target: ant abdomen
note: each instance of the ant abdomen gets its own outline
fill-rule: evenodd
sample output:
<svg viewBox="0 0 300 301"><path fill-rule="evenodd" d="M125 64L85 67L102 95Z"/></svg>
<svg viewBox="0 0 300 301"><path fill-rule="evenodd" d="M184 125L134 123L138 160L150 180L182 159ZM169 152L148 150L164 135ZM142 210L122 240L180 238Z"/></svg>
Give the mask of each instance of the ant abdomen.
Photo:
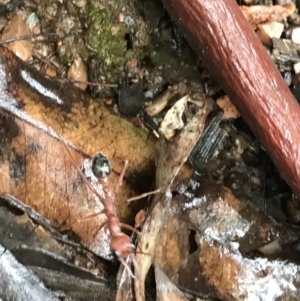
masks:
<svg viewBox="0 0 300 301"><path fill-rule="evenodd" d="M99 153L95 155L92 162L92 171L96 178L106 177L111 173L112 169L110 162L107 158L107 157L100 153Z"/></svg>

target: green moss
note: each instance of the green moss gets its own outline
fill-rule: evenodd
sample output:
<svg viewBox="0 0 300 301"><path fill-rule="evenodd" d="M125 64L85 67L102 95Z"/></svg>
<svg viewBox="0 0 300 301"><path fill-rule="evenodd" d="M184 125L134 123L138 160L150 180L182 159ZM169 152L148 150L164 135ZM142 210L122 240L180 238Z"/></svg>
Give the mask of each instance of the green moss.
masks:
<svg viewBox="0 0 300 301"><path fill-rule="evenodd" d="M89 29L87 35L87 42L90 47L96 51L100 58L106 65L117 64L124 61L126 50L126 42L124 38L127 31L127 29L124 24L119 22L118 18L121 11L119 7L121 1L94 1L91 2L90 19Z"/></svg>
<svg viewBox="0 0 300 301"><path fill-rule="evenodd" d="M99 77L113 80L124 66L127 61L133 58L139 59L144 56L144 48L149 42L149 36L148 29L143 20L134 6L134 2L127 0L91 0L89 9L88 28L86 37L87 45L96 52L100 62L101 62L101 67L99 71ZM131 26L120 20L120 15L124 18L130 18L132 22ZM131 41L131 48L127 50L127 42L125 38L126 34Z"/></svg>

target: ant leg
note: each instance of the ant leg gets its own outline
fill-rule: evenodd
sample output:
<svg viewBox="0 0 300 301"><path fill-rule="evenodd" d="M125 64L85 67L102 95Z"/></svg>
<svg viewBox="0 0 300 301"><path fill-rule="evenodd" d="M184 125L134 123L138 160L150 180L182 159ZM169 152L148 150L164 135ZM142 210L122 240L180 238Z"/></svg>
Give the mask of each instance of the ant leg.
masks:
<svg viewBox="0 0 300 301"><path fill-rule="evenodd" d="M138 200L147 196L161 192L160 191L160 189L156 189L158 190L150 191L151 192L141 194L137 196L131 198L126 201L129 203L133 201Z"/></svg>
<svg viewBox="0 0 300 301"><path fill-rule="evenodd" d="M135 228L127 224L121 223L120 224L121 227L129 230L134 232L138 235L139 235L142 233Z"/></svg>
<svg viewBox="0 0 300 301"><path fill-rule="evenodd" d="M107 221L103 222L98 228L96 232L95 230L95 237L103 227L107 225Z"/></svg>
<svg viewBox="0 0 300 301"><path fill-rule="evenodd" d="M75 224L75 223L80 222L87 220L91 218L93 218L101 214L105 214L105 213L103 209L102 211L94 213L89 214L82 218L73 222L68 224L68 225L61 227L60 230L61 231L69 230L71 228L69 227Z"/></svg>
<svg viewBox="0 0 300 301"><path fill-rule="evenodd" d="M129 162L128 161L127 159L124 164L124 165L121 175L120 174L119 179L115 187L115 191L117 191L122 184L122 183L125 173L126 170Z"/></svg>
<svg viewBox="0 0 300 301"><path fill-rule="evenodd" d="M119 261L122 262L120 263L124 265L126 271L127 270L129 274L132 278L135 278L134 274L132 272L130 267L125 261L123 258L119 258Z"/></svg>
<svg viewBox="0 0 300 301"><path fill-rule="evenodd" d="M134 252L133 254L132 252L131 256L134 268L135 274L137 277L139 273L139 268L136 260Z"/></svg>

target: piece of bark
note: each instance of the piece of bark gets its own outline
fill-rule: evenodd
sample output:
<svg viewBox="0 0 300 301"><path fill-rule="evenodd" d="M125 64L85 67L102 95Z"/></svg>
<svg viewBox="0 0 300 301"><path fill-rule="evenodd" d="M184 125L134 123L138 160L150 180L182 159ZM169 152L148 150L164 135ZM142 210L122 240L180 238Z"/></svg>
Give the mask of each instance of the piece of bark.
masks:
<svg viewBox="0 0 300 301"><path fill-rule="evenodd" d="M269 154L285 179L299 197L300 195L300 170L298 166L300 158L300 139L299 135L300 119L300 108L280 74L249 24L244 17L235 1L216 0L218 1L202 0L187 1L183 0L172 1L168 0L162 0L173 17L183 29L192 45L201 57L212 74L219 82Z"/></svg>

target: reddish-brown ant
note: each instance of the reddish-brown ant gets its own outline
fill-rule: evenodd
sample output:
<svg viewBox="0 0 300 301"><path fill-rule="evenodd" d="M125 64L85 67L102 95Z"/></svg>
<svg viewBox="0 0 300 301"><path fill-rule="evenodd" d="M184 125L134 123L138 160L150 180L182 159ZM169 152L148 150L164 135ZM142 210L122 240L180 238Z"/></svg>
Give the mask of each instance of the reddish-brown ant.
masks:
<svg viewBox="0 0 300 301"><path fill-rule="evenodd" d="M110 250L126 268L132 277L135 277L131 271L130 267L126 264L125 259L130 256L134 256L135 247L132 243L130 237L122 232L121 227L122 224L119 221L116 214L116 210L114 202L114 196L109 187L108 182L108 177L112 170L111 165L107 157L100 153L95 155L95 156L92 162L92 171L94 175L102 186L102 195L96 191L96 190L86 178L82 171L76 166L77 169L86 185L99 199L103 205L105 213L107 217L106 225L109 230L110 234ZM70 151L67 146L62 139L61 140L69 155L73 162L75 161ZM132 227L128 226L126 227L132 229ZM125 173L123 172L121 176Z"/></svg>
<svg viewBox="0 0 300 301"><path fill-rule="evenodd" d="M116 215L116 211L114 203L114 198L112 193L109 188L108 183L108 177L112 169L109 161L103 154L99 153L94 157L92 164L92 170L94 174L97 178L103 189L103 196L100 196L92 186L92 190L101 201L104 207L105 212L107 216L107 226L110 232L111 236L111 241L110 246L111 250L121 261L125 259L132 254L135 247L131 242L131 239L125 234L121 230L121 225Z"/></svg>

